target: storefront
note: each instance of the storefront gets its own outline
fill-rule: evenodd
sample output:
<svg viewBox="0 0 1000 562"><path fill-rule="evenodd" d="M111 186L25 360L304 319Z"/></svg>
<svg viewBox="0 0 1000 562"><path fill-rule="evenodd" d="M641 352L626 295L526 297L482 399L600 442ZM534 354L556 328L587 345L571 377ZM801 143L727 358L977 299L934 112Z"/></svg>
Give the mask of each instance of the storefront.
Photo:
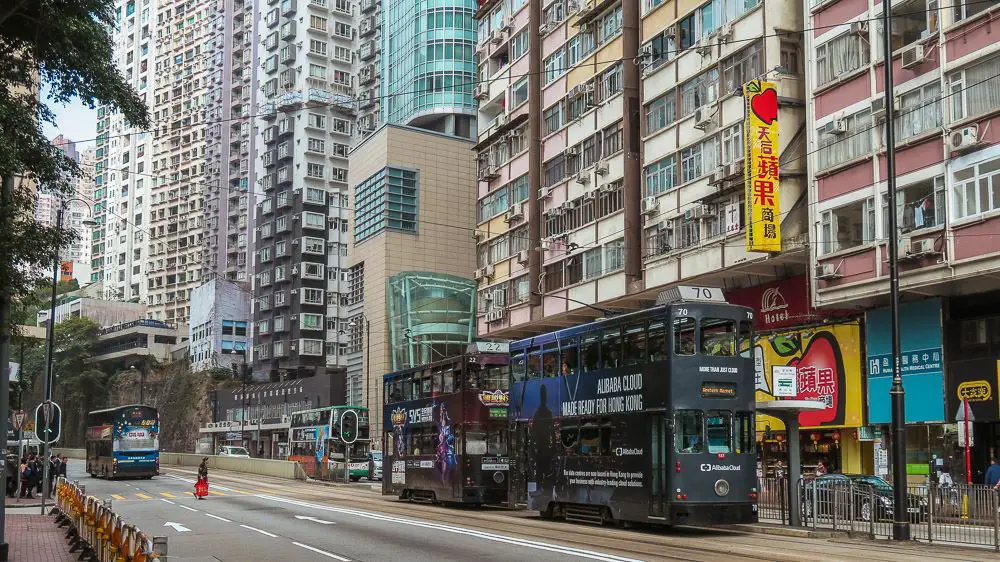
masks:
<svg viewBox="0 0 1000 562"><path fill-rule="evenodd" d="M762 286L726 294L728 302L754 307L757 311L757 338L755 348L757 401L780 399L820 400L827 404L824 410L800 413L803 473L814 472L820 460L830 471L860 472L865 469L859 432L863 424L863 386L861 382L861 330L857 321L814 325L821 319L809 305L807 277L801 276ZM760 450L761 474L768 477L777 475L786 462L788 441L783 422L771 416L759 415L757 419L757 433ZM867 449L869 470L872 456L870 444Z"/></svg>
<svg viewBox="0 0 1000 562"><path fill-rule="evenodd" d="M945 410L944 354L942 328L942 301L938 298L900 304L899 310L901 351L900 365L905 395L905 407L907 451L907 473L911 483L922 484L952 455L954 449L949 444L954 426L948 424L954 419ZM887 435L891 417L890 389L893 377L890 312L887 307L866 312L866 337L868 392L868 415L870 423L883 426L883 433ZM876 445L888 449L888 443L884 440Z"/></svg>

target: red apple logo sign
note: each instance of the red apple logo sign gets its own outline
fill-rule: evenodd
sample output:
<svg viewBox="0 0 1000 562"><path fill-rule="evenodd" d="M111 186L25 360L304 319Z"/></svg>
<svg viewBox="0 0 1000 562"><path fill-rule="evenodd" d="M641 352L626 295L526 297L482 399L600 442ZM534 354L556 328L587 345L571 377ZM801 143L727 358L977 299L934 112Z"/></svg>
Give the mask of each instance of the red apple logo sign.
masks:
<svg viewBox="0 0 1000 562"><path fill-rule="evenodd" d="M755 116L765 124L770 125L776 121L778 112L778 103L776 91L773 87L761 91L759 84L756 87L758 93L752 96L750 104L751 109Z"/></svg>
<svg viewBox="0 0 1000 562"><path fill-rule="evenodd" d="M797 399L823 401L828 406L823 410L800 413L799 420L802 428L825 425L843 425L845 405L842 393L845 386L845 369L841 349L834 334L824 331L814 335L799 356L790 360L787 365L797 367L797 382L798 390ZM797 338L780 338L772 344L776 352L783 356L798 355L800 345Z"/></svg>

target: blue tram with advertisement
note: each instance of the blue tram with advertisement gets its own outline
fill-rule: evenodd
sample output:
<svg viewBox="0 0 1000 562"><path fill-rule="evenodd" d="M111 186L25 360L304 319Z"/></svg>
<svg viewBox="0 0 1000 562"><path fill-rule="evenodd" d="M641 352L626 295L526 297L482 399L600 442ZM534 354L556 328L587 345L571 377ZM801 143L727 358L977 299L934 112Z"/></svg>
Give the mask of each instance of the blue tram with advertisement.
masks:
<svg viewBox="0 0 1000 562"><path fill-rule="evenodd" d="M89 412L87 418L86 441L86 464L88 473L92 476L110 479L123 478L151 478L159 473L159 415L156 408L142 405L130 405Z"/></svg>
<svg viewBox="0 0 1000 562"><path fill-rule="evenodd" d="M512 485L512 498L547 517L595 523L616 521L684 525L747 523L758 521L755 431L755 379L753 355L754 310L728 304L717 287L677 287L662 293L655 306L641 311L607 318L511 343L510 414L514 461L523 468Z"/></svg>
<svg viewBox="0 0 1000 562"><path fill-rule="evenodd" d="M488 342L471 343L467 353L384 376L384 403L383 493L408 500L460 504L505 504L508 500L509 473L513 469L508 454L509 357L507 344Z"/></svg>

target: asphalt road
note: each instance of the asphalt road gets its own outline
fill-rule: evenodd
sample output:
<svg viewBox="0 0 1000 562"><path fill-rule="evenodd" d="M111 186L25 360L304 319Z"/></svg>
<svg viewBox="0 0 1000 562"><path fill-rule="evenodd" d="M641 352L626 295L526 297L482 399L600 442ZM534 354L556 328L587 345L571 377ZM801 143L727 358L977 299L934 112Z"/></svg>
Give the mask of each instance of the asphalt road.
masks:
<svg viewBox="0 0 1000 562"><path fill-rule="evenodd" d="M194 478L186 474L162 475L149 480L108 481L92 478L82 472L82 463L71 463L69 477L85 485L88 494L111 499L114 510L151 535L168 536L169 560L186 561L269 561L280 560L313 561L373 561L404 560L408 561L531 560L548 561L582 559L620 562L630 558L495 533L449 524L285 497L249 481L242 485L210 485L210 497L200 501L192 496ZM327 488L312 486L315 495L321 495Z"/></svg>

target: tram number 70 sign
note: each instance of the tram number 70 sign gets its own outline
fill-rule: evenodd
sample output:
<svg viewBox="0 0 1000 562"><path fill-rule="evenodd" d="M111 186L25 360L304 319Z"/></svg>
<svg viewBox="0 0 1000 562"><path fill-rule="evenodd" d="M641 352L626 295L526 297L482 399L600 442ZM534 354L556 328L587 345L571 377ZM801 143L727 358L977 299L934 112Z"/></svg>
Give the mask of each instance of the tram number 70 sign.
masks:
<svg viewBox="0 0 1000 562"><path fill-rule="evenodd" d="M59 440L61 432L61 408L54 402L48 401L40 404L36 407L34 419L35 421L35 434L39 441L46 444L51 444Z"/></svg>

